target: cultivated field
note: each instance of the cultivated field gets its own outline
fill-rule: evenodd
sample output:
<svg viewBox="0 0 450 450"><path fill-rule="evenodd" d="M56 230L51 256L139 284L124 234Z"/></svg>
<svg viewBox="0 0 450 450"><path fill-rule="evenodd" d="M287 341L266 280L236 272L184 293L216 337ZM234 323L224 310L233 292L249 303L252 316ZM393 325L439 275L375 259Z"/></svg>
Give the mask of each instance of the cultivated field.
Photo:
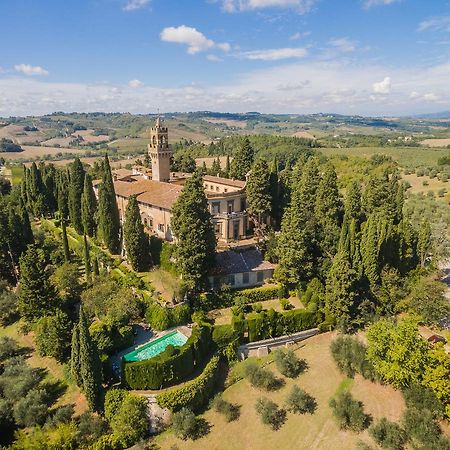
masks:
<svg viewBox="0 0 450 450"><path fill-rule="evenodd" d="M201 167L203 166L203 162L205 162L207 168L211 168L212 165L215 160L217 160L217 157L205 157L201 158L197 158L195 159L197 167ZM226 156L222 156L220 157L219 157L222 170L223 169L225 169L226 165L226 161L227 157ZM232 158L230 158L231 162Z"/></svg>
<svg viewBox="0 0 450 450"><path fill-rule="evenodd" d="M52 147L30 146L21 146L25 150L22 152L4 152L0 153L3 158L8 161L23 162L35 160L37 158L43 158L47 155L54 156L60 154L70 153L78 155L82 155L86 153L86 150L81 149L69 148Z"/></svg>
<svg viewBox="0 0 450 450"><path fill-rule="evenodd" d="M25 132L23 125L17 125L11 124L0 128L0 139L3 138L9 139L20 144L26 144L32 142L39 141L45 138L43 133L40 131L31 131Z"/></svg>
<svg viewBox="0 0 450 450"><path fill-rule="evenodd" d="M415 174L411 174L407 175L402 175L402 178L406 181L410 183L411 187L408 192L417 193L421 192L426 193L431 191L435 193L442 189L450 190L450 183L448 182L439 181L437 178L431 178L427 176L419 177ZM429 185L423 185L424 182Z"/></svg>
<svg viewBox="0 0 450 450"><path fill-rule="evenodd" d="M236 128L243 129L247 127L247 121L243 120L233 120L210 118L205 118L204 121L214 124L219 124L224 125L228 127L232 127Z"/></svg>
<svg viewBox="0 0 450 450"><path fill-rule="evenodd" d="M441 139L427 139L421 142L421 146L422 145L430 147L446 147L450 145L450 138L443 138Z"/></svg>
<svg viewBox="0 0 450 450"><path fill-rule="evenodd" d="M240 450L244 449L259 450L271 449L284 450L355 450L358 441L362 440L373 445L367 431L359 434L349 431L341 431L337 426L328 403L338 389L349 389L355 398L363 402L365 411L376 420L383 416L394 421L398 421L404 409L402 395L391 387L369 382L358 376L353 380L347 380L337 369L330 355L329 346L335 333L324 333L298 344L297 355L307 361L309 368L295 380L285 379L286 385L277 392L264 392L252 387L246 380L242 380L228 388L224 393L224 399L240 405L240 417L236 422L227 423L221 415L213 411L207 411L203 416L210 426L210 432L204 437L195 441L183 441L177 438L169 431L156 438L156 442L163 449L177 448L182 449L208 450L213 449ZM315 397L318 407L313 415L296 415L288 413L287 420L278 432L262 424L254 408L257 399L263 396L271 399L282 407L285 397L295 383ZM270 364L270 368L279 376L274 364Z"/></svg>

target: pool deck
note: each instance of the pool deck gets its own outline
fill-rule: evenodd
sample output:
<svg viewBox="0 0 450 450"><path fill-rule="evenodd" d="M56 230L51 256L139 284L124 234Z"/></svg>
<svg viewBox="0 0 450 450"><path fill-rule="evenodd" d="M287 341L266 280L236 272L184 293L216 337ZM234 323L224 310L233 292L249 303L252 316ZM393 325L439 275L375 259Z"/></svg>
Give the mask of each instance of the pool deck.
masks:
<svg viewBox="0 0 450 450"><path fill-rule="evenodd" d="M111 366L117 364L120 371L122 358L125 354L137 350L142 347L152 342L157 339L162 337L174 331L178 331L185 335L188 339L192 333L192 328L187 326L183 326L173 327L169 329L159 332L149 329L144 328L144 326L140 325L134 325L132 329L137 331L137 333L134 337L134 341L133 346L127 348L113 355L109 359Z"/></svg>

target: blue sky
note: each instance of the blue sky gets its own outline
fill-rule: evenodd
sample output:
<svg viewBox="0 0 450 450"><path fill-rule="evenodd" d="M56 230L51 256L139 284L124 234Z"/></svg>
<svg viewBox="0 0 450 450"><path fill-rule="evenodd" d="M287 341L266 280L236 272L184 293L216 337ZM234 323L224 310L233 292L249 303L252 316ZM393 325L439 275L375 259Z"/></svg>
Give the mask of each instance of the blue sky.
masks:
<svg viewBox="0 0 450 450"><path fill-rule="evenodd" d="M0 5L2 24L0 55L0 116L39 114L57 111L127 111L135 113L200 110L290 113L334 112L348 114L399 115L448 110L450 105L450 0L85 0L69 1L47 0L1 0Z"/></svg>

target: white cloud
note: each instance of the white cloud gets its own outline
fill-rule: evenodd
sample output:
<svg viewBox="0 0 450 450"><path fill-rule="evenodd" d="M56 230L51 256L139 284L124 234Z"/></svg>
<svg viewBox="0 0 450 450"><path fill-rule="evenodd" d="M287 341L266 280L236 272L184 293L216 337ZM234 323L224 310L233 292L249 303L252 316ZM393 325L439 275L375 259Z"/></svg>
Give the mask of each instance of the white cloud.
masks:
<svg viewBox="0 0 450 450"><path fill-rule="evenodd" d="M443 31L450 32L450 15L442 16L432 17L419 23L418 27L418 31L427 31L431 30L436 31Z"/></svg>
<svg viewBox="0 0 450 450"><path fill-rule="evenodd" d="M355 51L356 49L356 44L344 36L343 38L338 38L332 39L328 42L330 46L331 46L337 50L342 53L350 53Z"/></svg>
<svg viewBox="0 0 450 450"><path fill-rule="evenodd" d="M385 77L382 81L378 82L376 82L372 85L373 91L374 92L378 94L386 94L390 93L391 89L391 78L389 77Z"/></svg>
<svg viewBox="0 0 450 450"><path fill-rule="evenodd" d="M140 81L141 80L135 79L128 81L128 86L131 88L135 89L140 87L144 84Z"/></svg>
<svg viewBox="0 0 450 450"><path fill-rule="evenodd" d="M190 54L195 54L202 51L205 51L211 48L215 47L227 52L232 48L229 43L220 43L216 44L213 40L209 39L202 33L195 28L182 25L178 27L170 27L164 28L160 34L161 41L183 44L188 46L187 52Z"/></svg>
<svg viewBox="0 0 450 450"><path fill-rule="evenodd" d="M146 7L150 2L150 0L129 0L123 8L123 10L128 12L137 10Z"/></svg>
<svg viewBox="0 0 450 450"><path fill-rule="evenodd" d="M440 97L434 93L428 93L423 96L423 99L428 102L436 102L440 100Z"/></svg>
<svg viewBox="0 0 450 450"><path fill-rule="evenodd" d="M272 49L258 50L243 52L239 53L238 56L245 59L254 60L275 61L284 59L301 58L307 56L307 50L304 48L281 48L277 49Z"/></svg>
<svg viewBox="0 0 450 450"><path fill-rule="evenodd" d="M221 62L224 60L216 55L212 54L208 54L206 57L209 61L214 62Z"/></svg>
<svg viewBox="0 0 450 450"><path fill-rule="evenodd" d="M20 72L26 75L31 76L37 75L38 76L44 76L49 74L49 72L41 67L39 66L32 66L28 64L19 64L14 66L14 69L18 72Z"/></svg>
<svg viewBox="0 0 450 450"><path fill-rule="evenodd" d="M221 0L223 10L227 12L245 11L262 9L267 8L293 8L301 14L305 14L311 10L317 1L318 0Z"/></svg>
<svg viewBox="0 0 450 450"><path fill-rule="evenodd" d="M308 36L312 33L308 31L309 32L297 32L290 36L289 39L290 40L298 40Z"/></svg>
<svg viewBox="0 0 450 450"><path fill-rule="evenodd" d="M378 6L389 5L399 2L403 1L401 0L365 0L364 3L364 7L366 8L370 8L374 6Z"/></svg>

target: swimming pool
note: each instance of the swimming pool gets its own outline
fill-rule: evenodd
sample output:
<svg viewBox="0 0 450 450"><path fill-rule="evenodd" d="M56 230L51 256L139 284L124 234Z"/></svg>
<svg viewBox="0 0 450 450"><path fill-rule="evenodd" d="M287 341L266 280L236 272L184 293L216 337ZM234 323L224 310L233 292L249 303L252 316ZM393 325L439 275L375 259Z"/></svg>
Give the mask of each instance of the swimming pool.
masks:
<svg viewBox="0 0 450 450"><path fill-rule="evenodd" d="M188 338L183 334L178 331L173 331L150 342L139 348L124 355L123 358L125 362L133 362L146 360L156 356L164 351L169 344L175 347L179 347L185 344Z"/></svg>

